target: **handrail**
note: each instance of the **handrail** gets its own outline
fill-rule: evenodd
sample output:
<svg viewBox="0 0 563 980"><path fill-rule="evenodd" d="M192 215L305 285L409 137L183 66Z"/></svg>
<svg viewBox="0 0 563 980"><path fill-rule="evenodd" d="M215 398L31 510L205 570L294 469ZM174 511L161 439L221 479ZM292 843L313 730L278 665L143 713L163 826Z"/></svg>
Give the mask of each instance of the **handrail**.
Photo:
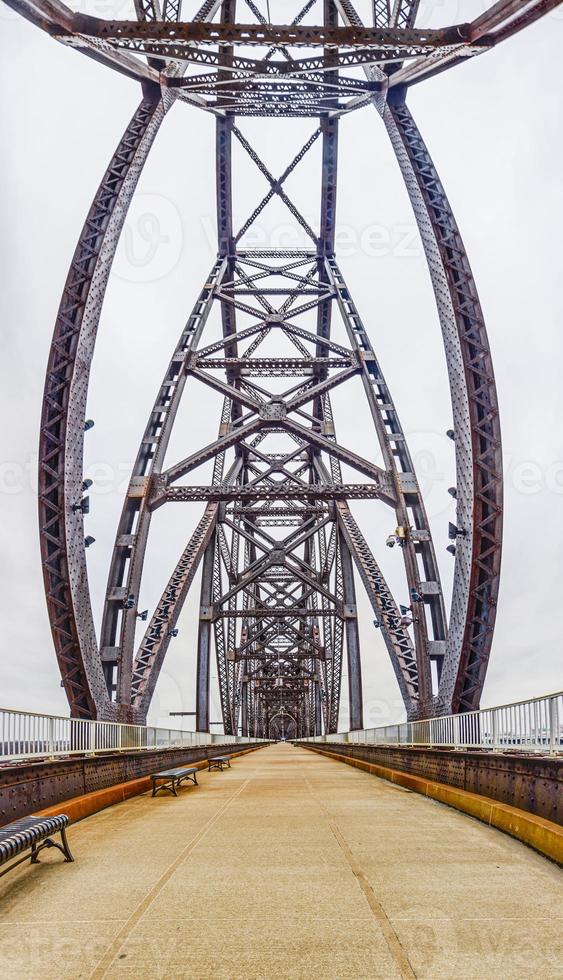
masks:
<svg viewBox="0 0 563 980"><path fill-rule="evenodd" d="M0 762L6 762L37 758L55 758L74 755L95 755L100 753L172 748L195 747L217 744L243 744L259 742L268 740L239 736L185 731L177 729L86 720L12 709L0 709Z"/></svg>
<svg viewBox="0 0 563 980"><path fill-rule="evenodd" d="M491 751L515 751L527 753L538 752L552 754L563 752L563 691L544 696L455 715L450 715L368 729L310 737L300 741L326 743L333 742L372 745L390 745L451 748L456 749L483 749Z"/></svg>
<svg viewBox="0 0 563 980"><path fill-rule="evenodd" d="M563 691L549 695L465 713L402 723L375 728L317 736L300 740L305 742L436 747L459 749L509 750L529 753L539 752L553 754L563 751ZM124 751L190 747L218 744L243 744L268 740L247 737L100 721L93 721L12 709L0 709L0 762Z"/></svg>

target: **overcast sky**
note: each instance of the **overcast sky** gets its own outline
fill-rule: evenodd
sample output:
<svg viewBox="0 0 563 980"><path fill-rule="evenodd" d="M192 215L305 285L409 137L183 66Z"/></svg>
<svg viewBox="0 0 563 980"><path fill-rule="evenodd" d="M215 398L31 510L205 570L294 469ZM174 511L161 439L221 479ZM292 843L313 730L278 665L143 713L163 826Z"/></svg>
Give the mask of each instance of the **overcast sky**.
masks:
<svg viewBox="0 0 563 980"><path fill-rule="evenodd" d="M563 11L556 12L501 47L414 89L408 99L448 192L467 246L485 311L499 390L506 473L506 519L501 593L496 633L483 700L484 706L561 689L563 492L562 279L563 115L561 106ZM40 409L46 361L58 304L72 252L98 181L139 99L138 85L62 46L0 6L2 249L1 255L3 335L0 388L3 421L0 439L0 618L1 624L0 705L66 714L46 613L38 548L36 474ZM168 357L213 260L215 248L214 132L211 117L179 103L166 118L139 185L109 286L93 366L88 412L97 425L86 437L86 474L95 480L86 531L97 539L87 556L95 614L99 623L110 553L130 467ZM444 358L428 274L406 193L379 117L370 106L345 118L341 125L337 248L342 268L386 373L424 485L448 603L453 563L447 553L447 522L456 516L447 488L454 482L453 445L444 435L452 422ZM195 584L159 682L151 718L165 722L169 711L194 708L194 658L199 584ZM381 724L402 714L395 681L366 599L361 598L365 724ZM153 609L197 511L163 507L149 551L141 605ZM241 126L272 171L280 173L314 128L313 121L250 120ZM381 503L354 508L400 602L406 599L399 555L383 546L395 522ZM170 449L170 459L186 455L204 436L208 397L199 390L187 396ZM318 145L286 186L311 223L318 222ZM267 188L257 171L237 153L235 157L235 214L242 223ZM432 0L423 6L421 24L436 25L467 20L486 7L484 0ZM365 435L340 388L333 396L339 436L344 445L365 450ZM290 218L279 206L259 218L256 242L289 244ZM81 8L103 16L128 15L126 5L99 0ZM289 21L297 6L288 0Z"/></svg>

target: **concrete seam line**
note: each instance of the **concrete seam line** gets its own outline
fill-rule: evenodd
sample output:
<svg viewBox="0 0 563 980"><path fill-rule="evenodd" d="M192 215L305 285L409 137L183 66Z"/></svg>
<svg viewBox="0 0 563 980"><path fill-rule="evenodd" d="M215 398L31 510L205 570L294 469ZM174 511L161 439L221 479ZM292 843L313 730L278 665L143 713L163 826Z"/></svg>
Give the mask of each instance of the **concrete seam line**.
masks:
<svg viewBox="0 0 563 980"><path fill-rule="evenodd" d="M324 756L356 767L385 780L402 785L411 790L466 814L498 830L531 847L551 860L563 865L563 829L557 824L535 814L475 793L443 783L428 781L423 777L390 769L319 748L314 746L313 750Z"/></svg>
<svg viewBox="0 0 563 980"><path fill-rule="evenodd" d="M307 776L302 774L311 796L324 814L330 829L361 889L373 915L379 926L390 953L400 971L403 980L416 980L416 976L407 954L399 938L382 905L379 901L371 884L364 874L352 851L344 837L339 827L324 804L315 793Z"/></svg>
<svg viewBox="0 0 563 980"><path fill-rule="evenodd" d="M101 960L90 975L90 980L102 980L106 975L115 960L116 956L133 929L176 871L188 857L205 835L219 819L230 805L244 790L252 780L253 776L249 776L242 784L194 836L159 878L142 901L136 907L109 946Z"/></svg>

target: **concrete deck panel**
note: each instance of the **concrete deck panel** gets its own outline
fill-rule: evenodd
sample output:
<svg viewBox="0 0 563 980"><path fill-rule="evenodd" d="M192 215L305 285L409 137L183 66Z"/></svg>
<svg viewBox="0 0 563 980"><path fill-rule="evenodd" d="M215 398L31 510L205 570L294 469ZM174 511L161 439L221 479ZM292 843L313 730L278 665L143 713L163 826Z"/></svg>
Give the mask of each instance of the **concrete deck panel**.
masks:
<svg viewBox="0 0 563 980"><path fill-rule="evenodd" d="M541 856L498 831L434 801L313 752L279 744L242 756L226 771L199 774L200 787L184 784L177 797L140 795L71 826L68 837L76 860L72 865L62 863L57 852L43 852L40 866L26 865L0 880L0 975L21 978L124 978L186 978L230 980L406 978L563 978L563 879L559 869Z"/></svg>

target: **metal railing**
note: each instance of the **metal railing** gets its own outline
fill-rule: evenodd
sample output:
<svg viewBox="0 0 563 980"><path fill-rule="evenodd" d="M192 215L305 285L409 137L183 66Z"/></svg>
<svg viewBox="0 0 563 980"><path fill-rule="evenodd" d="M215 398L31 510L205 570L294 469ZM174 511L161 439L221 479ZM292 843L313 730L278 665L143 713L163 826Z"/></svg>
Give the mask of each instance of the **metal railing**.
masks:
<svg viewBox="0 0 563 980"><path fill-rule="evenodd" d="M73 755L92 755L110 752L172 748L195 747L217 744L243 744L265 740L238 736L184 731L173 729L85 720L0 708L0 761L14 761L33 758L50 758Z"/></svg>
<svg viewBox="0 0 563 980"><path fill-rule="evenodd" d="M312 737L302 741L325 743L332 742L371 745L388 745L442 747L457 749L483 749L497 751L539 752L552 754L563 751L563 691L554 694L523 701L465 713L362 730Z"/></svg>

